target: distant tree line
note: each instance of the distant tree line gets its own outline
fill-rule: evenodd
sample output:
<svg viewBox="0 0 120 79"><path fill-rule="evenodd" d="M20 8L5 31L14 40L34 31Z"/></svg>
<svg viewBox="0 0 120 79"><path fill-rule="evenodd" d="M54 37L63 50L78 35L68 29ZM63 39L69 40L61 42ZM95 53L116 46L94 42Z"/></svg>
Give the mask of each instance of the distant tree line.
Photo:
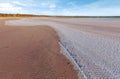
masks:
<svg viewBox="0 0 120 79"><path fill-rule="evenodd" d="M39 15L25 14L6 14L0 13L0 17L46 17L59 18L120 18L120 16L57 16L43 15Z"/></svg>
<svg viewBox="0 0 120 79"><path fill-rule="evenodd" d="M57 19L57 17L62 18L120 18L120 16L50 16L52 17L56 17Z"/></svg>
<svg viewBox="0 0 120 79"><path fill-rule="evenodd" d="M36 15L28 14L0 14L0 17L40 17L40 15Z"/></svg>

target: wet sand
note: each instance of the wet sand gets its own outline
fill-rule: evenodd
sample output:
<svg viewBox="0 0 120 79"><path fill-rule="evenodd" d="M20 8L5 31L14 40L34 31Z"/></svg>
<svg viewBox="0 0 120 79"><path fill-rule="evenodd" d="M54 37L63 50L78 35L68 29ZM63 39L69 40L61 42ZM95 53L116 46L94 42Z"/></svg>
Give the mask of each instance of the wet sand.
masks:
<svg viewBox="0 0 120 79"><path fill-rule="evenodd" d="M65 56L63 56L60 52L60 48L58 42L58 37L55 31L51 28L47 26L25 27L18 27L14 26L8 27L4 25L4 22L5 20L0 19L0 79L78 79L77 75L74 69L73 70L73 65L70 64L69 60L67 60Z"/></svg>

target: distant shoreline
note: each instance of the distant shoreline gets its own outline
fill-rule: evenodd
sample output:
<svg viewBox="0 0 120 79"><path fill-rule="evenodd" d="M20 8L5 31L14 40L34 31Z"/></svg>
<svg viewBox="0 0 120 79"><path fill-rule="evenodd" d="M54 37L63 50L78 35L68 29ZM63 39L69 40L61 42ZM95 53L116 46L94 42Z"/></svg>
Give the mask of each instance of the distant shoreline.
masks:
<svg viewBox="0 0 120 79"><path fill-rule="evenodd" d="M0 17L44 17L57 18L120 18L120 16L61 16L47 15L40 15L26 14L6 14L0 13Z"/></svg>

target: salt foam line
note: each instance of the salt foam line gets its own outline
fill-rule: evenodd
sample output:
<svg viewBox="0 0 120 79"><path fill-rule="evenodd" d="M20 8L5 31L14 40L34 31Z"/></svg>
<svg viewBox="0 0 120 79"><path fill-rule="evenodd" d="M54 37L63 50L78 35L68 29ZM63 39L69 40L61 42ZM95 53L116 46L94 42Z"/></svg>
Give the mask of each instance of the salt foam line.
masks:
<svg viewBox="0 0 120 79"><path fill-rule="evenodd" d="M74 66L74 67L78 74L79 79L87 79L86 75L85 74L81 69L77 63L72 56L71 56L69 51L65 48L64 44L61 43L63 42L59 42L59 44L61 48L61 52L71 61Z"/></svg>

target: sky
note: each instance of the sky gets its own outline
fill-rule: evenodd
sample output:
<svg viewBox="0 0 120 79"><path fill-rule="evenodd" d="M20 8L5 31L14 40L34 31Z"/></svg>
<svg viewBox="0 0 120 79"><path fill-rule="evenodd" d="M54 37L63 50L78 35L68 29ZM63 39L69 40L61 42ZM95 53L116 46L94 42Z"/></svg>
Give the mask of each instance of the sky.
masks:
<svg viewBox="0 0 120 79"><path fill-rule="evenodd" d="M0 13L14 13L29 14L46 15L57 15L78 16L120 16L120 0L0 0Z"/></svg>

